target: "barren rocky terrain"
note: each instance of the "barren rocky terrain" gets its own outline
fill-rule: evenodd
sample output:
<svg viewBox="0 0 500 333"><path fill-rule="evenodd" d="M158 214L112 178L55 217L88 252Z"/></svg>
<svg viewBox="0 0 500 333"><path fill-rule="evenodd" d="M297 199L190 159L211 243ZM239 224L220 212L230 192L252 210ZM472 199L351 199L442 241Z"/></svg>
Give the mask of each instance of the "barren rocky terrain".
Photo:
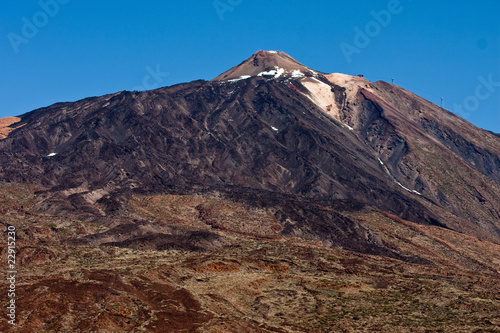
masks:
<svg viewBox="0 0 500 333"><path fill-rule="evenodd" d="M133 196L129 218L141 222L139 242L119 243L119 233L106 238L92 237L93 241L85 245L73 245L75 239L86 239L90 235L104 235L109 227L95 222L91 223L39 213L32 210L36 187L1 183L3 224L16 225L18 230L17 257L18 264L17 307L18 324L14 330L3 315L0 321L0 331L37 332L369 332L496 332L500 326L500 246L441 227L416 224L386 213L368 212L345 213L352 218L368 224L380 242L413 260L402 260L327 247L318 241L279 236L280 226L270 211L256 210L232 201L210 197L183 195ZM1 295L7 295L7 286L2 282ZM2 266L6 265L5 255L2 255Z"/></svg>
<svg viewBox="0 0 500 333"><path fill-rule="evenodd" d="M308 68L282 52L261 51L211 81L201 80L143 92L125 91L70 103L59 103L0 121L0 224L17 228L16 326L9 325L5 315L0 315L0 332L495 332L500 330L500 136L479 128L396 85L338 73L324 74ZM7 235L0 245L3 267L7 267ZM0 300L7 300L8 281L1 281Z"/></svg>

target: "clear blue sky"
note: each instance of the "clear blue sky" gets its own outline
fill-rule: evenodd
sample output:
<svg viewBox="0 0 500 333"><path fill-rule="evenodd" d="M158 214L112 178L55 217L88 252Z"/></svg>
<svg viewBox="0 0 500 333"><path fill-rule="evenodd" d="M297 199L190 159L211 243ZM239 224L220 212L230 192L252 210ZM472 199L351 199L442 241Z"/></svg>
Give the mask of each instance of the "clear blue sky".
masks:
<svg viewBox="0 0 500 333"><path fill-rule="evenodd" d="M357 1L203 0L196 1L66 0L16 1L0 0L0 117L17 115L61 101L73 101L87 97L127 90L152 88L199 79L210 79L244 60L257 50L282 50L313 69L325 72L339 72L356 75L361 73L371 80L391 80L439 105L443 96L445 108L458 112L474 125L500 133L500 0L470 1L363 0ZM382 12L378 22L373 14ZM359 31L367 35L363 40Z"/></svg>

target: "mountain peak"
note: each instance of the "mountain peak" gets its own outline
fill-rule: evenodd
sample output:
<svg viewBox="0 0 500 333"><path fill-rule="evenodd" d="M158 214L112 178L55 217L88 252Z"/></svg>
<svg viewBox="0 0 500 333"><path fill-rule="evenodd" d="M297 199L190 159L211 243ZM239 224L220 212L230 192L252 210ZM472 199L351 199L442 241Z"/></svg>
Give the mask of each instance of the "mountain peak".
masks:
<svg viewBox="0 0 500 333"><path fill-rule="evenodd" d="M225 72L213 79L215 81L238 79L242 77L255 76L273 71L294 72L292 71L310 72L311 70L284 52L280 51L265 51L261 50L256 52L249 58L238 65Z"/></svg>
<svg viewBox="0 0 500 333"><path fill-rule="evenodd" d="M263 50L259 50L252 55L249 59L251 59L255 62L253 66L258 66L264 64L268 65L270 64L279 65L285 63L294 63L300 65L301 64L285 52L281 51L273 51L271 50L267 51Z"/></svg>

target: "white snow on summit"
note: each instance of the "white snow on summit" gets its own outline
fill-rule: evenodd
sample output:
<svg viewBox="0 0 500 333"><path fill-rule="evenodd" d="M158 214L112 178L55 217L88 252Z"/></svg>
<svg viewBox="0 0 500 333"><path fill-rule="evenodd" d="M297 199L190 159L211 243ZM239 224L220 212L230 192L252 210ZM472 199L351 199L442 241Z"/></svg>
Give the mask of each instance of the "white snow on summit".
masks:
<svg viewBox="0 0 500 333"><path fill-rule="evenodd" d="M305 74L304 74L299 70L297 70L299 69L295 70L292 72L292 76L290 77L295 78L300 78L305 76Z"/></svg>
<svg viewBox="0 0 500 333"><path fill-rule="evenodd" d="M285 69L281 68L280 68L277 66L275 66L275 70L265 71L258 74L256 75L259 76L274 76L275 79L279 78L284 72L285 74Z"/></svg>

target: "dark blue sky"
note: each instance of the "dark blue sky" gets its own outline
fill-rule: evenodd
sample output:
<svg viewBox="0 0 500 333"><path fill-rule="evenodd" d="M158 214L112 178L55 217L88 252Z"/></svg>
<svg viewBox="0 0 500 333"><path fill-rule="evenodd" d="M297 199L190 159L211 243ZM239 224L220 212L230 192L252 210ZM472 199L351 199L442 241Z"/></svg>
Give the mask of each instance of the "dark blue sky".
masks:
<svg viewBox="0 0 500 333"><path fill-rule="evenodd" d="M356 75L361 73L371 81L395 79L395 83L420 95L439 105L444 96L444 106L478 126L500 133L500 1L418 1L414 0L318 1L313 2L268 0L132 1L122 0L100 1L66 0L12 1L2 0L0 6L0 117L18 115L59 101L69 101L123 90L148 89L199 79L210 79L241 62L258 50L282 50L307 66L323 72L338 72Z"/></svg>

